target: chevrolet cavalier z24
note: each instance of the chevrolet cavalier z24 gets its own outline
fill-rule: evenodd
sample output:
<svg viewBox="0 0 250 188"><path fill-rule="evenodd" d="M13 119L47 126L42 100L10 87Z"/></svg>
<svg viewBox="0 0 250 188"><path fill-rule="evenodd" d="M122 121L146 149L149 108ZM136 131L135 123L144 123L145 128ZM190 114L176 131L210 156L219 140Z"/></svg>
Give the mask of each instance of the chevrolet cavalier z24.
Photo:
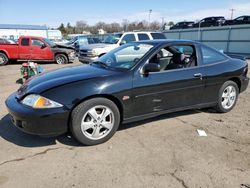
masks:
<svg viewBox="0 0 250 188"><path fill-rule="evenodd" d="M6 104L14 124L24 132L39 135L59 135L70 131L79 142L85 145L93 145L103 143L112 137L121 123L126 123L156 116L170 112L198 108L213 107L222 113L229 112L235 105L239 94L247 88L249 80L247 76L248 66L245 61L231 58L216 50L197 42L180 40L154 40L148 41L134 42L123 45L102 56L96 61L86 65L65 68L41 74L27 81L19 90L8 97Z"/></svg>

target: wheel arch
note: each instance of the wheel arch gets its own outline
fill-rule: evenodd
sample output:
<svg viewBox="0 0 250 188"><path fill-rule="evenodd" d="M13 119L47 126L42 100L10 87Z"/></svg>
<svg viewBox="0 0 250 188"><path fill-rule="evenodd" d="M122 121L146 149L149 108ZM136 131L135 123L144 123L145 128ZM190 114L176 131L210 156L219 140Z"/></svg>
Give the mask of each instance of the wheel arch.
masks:
<svg viewBox="0 0 250 188"><path fill-rule="evenodd" d="M76 103L73 107L70 112L68 123L68 125L70 125L72 113L73 111L77 106L85 101L95 98L104 98L108 99L114 103L117 107L120 113L120 121L124 120L123 119L123 114L124 108L122 102L116 97L112 95L108 94L95 94L97 95L92 95L84 98Z"/></svg>
<svg viewBox="0 0 250 188"><path fill-rule="evenodd" d="M0 53L2 53L6 55L9 60L9 53L8 55L7 51L3 50L0 50Z"/></svg>
<svg viewBox="0 0 250 188"><path fill-rule="evenodd" d="M235 77L231 78L228 80L235 82L237 85L240 93L241 89L241 82L239 78Z"/></svg>
<svg viewBox="0 0 250 188"><path fill-rule="evenodd" d="M55 59L56 55L62 54L66 56L66 57L69 62L69 58L67 53L65 52L55 52L54 56L54 60L57 60Z"/></svg>

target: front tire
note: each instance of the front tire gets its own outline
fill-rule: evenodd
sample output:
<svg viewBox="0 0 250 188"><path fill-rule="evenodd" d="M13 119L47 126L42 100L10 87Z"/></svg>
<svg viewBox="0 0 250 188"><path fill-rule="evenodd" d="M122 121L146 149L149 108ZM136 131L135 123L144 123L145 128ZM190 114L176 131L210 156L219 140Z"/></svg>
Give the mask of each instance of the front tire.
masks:
<svg viewBox="0 0 250 188"><path fill-rule="evenodd" d="M120 123L120 114L118 109L116 105L111 101L105 98L94 98L84 102L80 104L72 111L71 122L71 131L74 136L78 141L84 145L95 145L103 143L110 139L114 134L118 128Z"/></svg>
<svg viewBox="0 0 250 188"><path fill-rule="evenodd" d="M217 111L221 113L225 113L231 111L234 107L237 101L239 92L239 89L236 83L232 81L226 81L222 86L219 91L218 100L216 108Z"/></svg>
<svg viewBox="0 0 250 188"><path fill-rule="evenodd" d="M3 53L0 53L0 67L2 65L6 65L7 64L9 60L7 56Z"/></svg>
<svg viewBox="0 0 250 188"><path fill-rule="evenodd" d="M66 55L62 54L57 54L55 57L56 63L59 64L67 64L68 63L68 59Z"/></svg>

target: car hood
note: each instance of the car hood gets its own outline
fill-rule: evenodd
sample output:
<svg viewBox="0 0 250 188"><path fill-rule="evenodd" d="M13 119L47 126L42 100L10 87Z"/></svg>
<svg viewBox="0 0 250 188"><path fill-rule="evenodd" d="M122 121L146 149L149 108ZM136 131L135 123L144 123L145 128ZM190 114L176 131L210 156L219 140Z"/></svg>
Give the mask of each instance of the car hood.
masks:
<svg viewBox="0 0 250 188"><path fill-rule="evenodd" d="M55 44L57 45L53 46L53 48L66 49L72 49L73 51L74 47L71 46L66 44Z"/></svg>
<svg viewBox="0 0 250 188"><path fill-rule="evenodd" d="M21 98L27 94L32 93L39 94L45 91L53 88L56 87L74 82L91 79L93 81L92 79L96 78L100 78L117 74L119 72L112 70L99 67L96 65L81 65L79 66L69 67L60 69L53 71L43 73L35 76L28 80L21 86L17 92L17 98Z"/></svg>
<svg viewBox="0 0 250 188"><path fill-rule="evenodd" d="M107 48L117 46L117 44L110 44L102 43L99 43L95 44L91 44L83 46L81 49L88 50L96 49L97 48Z"/></svg>

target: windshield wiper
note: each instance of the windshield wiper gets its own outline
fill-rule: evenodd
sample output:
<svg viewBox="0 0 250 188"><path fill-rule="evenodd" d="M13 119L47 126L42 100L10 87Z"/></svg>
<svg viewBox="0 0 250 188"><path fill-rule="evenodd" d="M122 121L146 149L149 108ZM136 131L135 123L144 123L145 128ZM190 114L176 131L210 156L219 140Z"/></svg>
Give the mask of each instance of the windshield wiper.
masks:
<svg viewBox="0 0 250 188"><path fill-rule="evenodd" d="M95 61L89 64L94 64L99 65L105 68L107 68L109 66L103 62L99 61Z"/></svg>

